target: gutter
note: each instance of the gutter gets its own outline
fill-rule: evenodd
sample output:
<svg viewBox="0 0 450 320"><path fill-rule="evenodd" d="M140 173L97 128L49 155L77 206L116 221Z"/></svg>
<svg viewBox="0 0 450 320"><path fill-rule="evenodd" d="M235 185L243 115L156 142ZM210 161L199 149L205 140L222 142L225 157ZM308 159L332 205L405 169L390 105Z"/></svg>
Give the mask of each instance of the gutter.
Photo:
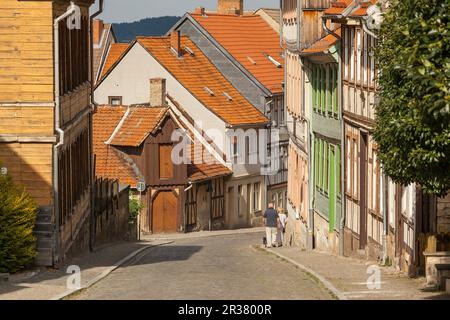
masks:
<svg viewBox="0 0 450 320"><path fill-rule="evenodd" d="M59 72L60 72L59 49L59 23L76 12L76 7L73 1L71 2L69 7L66 12L54 20L53 29L54 27L54 84L55 106L54 112L55 120L54 127L55 125L55 130L59 136L59 142L54 146L53 157L53 183L55 224L54 231L54 253L53 262L58 262L60 253L59 242L59 227L60 223L59 214L60 209L59 206L59 191L58 187L59 183L59 176L58 149L64 145L64 138L65 132L61 129L60 116L60 77Z"/></svg>

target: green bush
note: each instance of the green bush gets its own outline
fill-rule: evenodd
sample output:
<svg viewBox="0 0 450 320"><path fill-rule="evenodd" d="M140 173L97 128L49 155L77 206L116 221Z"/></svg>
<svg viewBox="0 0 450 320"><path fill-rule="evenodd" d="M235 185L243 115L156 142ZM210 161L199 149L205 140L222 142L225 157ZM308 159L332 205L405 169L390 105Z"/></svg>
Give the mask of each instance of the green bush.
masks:
<svg viewBox="0 0 450 320"><path fill-rule="evenodd" d="M0 272L16 272L30 264L36 255L36 239L33 234L37 212L37 205L29 195L24 190L24 189L13 184L10 176L0 174Z"/></svg>
<svg viewBox="0 0 450 320"><path fill-rule="evenodd" d="M129 203L129 221L130 223L134 223L136 220L139 214L142 210L144 208L144 204L138 200L138 199L131 195L130 194Z"/></svg>

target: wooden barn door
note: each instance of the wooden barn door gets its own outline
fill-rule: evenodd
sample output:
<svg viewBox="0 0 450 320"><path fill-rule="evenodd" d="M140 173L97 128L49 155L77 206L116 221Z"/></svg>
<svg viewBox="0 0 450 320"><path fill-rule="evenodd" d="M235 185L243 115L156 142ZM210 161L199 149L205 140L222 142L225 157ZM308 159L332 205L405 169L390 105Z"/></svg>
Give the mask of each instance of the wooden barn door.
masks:
<svg viewBox="0 0 450 320"><path fill-rule="evenodd" d="M178 212L177 198L172 191L163 191L158 193L157 197L153 200L152 217L152 233L173 233L177 232L177 220Z"/></svg>

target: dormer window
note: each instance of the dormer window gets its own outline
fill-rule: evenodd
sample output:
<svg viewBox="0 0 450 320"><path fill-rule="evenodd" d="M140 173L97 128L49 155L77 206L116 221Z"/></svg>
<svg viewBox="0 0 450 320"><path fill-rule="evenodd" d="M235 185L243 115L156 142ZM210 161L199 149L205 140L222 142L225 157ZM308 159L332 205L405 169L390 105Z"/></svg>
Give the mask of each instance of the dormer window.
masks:
<svg viewBox="0 0 450 320"><path fill-rule="evenodd" d="M121 106L122 104L122 97L120 96L109 96L108 99L109 100L108 104L112 106Z"/></svg>

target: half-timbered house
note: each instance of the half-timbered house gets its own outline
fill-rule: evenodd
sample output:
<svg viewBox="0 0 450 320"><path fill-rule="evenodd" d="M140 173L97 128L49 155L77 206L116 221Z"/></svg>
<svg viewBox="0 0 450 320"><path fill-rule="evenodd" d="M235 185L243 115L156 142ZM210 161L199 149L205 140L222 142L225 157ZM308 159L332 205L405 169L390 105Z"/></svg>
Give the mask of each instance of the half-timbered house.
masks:
<svg viewBox="0 0 450 320"><path fill-rule="evenodd" d="M140 232L148 233L168 233L220 229L225 227L225 181L232 173L230 169L210 154L200 140L196 139L195 135L167 105L165 93L156 94L165 86L165 79L152 79L151 90L160 98L158 102L153 98L153 104L134 106L99 106L94 116L94 152L96 160L96 173L97 177L118 179L121 183L130 185L145 206L139 219ZM185 149L189 154L186 161L178 163L173 159L176 143L173 139L173 134L178 129L181 135L188 143Z"/></svg>
<svg viewBox="0 0 450 320"><path fill-rule="evenodd" d="M96 86L94 99L101 104L108 104L112 101L126 105L141 104L147 102L151 97L149 86L149 79L158 78L166 78L166 92L170 96L169 105L173 111L191 127L191 131L200 132L205 140L214 142L216 154L234 174L226 183L225 190L227 196L226 209L226 225L230 228L244 227L261 223L263 204L265 200L264 188L265 184L265 177L261 175L261 166L259 161L254 163L236 161L242 157L247 158L258 153L258 142L250 144L250 138L260 129L265 129L269 120L243 96L233 86L217 69L195 44L187 36L180 36L180 32L175 32L169 37L138 37L119 57L113 56L108 57L107 63L110 67ZM247 138L241 139L234 135L240 130Z"/></svg>
<svg viewBox="0 0 450 320"><path fill-rule="evenodd" d="M187 35L228 81L254 106L271 119L271 124L270 128L279 131L279 143L275 146L278 150L273 153L279 155L276 165L272 165L273 171L267 175L264 183L268 201L274 202L275 206L286 209L287 188L288 136L286 126L283 83L284 73L283 45L278 32L274 30L277 23L268 13L275 15L277 10L250 12L244 12L244 0L218 0L216 11L207 11L203 8L198 8L192 13L186 13L167 34L173 31L180 31L182 35ZM268 144L269 153L275 147Z"/></svg>

